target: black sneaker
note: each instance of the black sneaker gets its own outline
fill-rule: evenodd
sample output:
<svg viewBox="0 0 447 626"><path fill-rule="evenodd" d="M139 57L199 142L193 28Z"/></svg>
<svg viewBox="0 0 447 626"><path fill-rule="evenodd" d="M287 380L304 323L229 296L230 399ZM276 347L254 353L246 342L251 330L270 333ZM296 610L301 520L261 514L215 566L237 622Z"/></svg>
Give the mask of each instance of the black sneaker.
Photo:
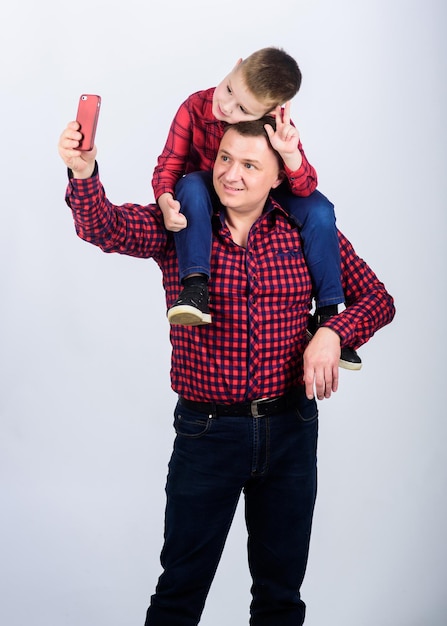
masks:
<svg viewBox="0 0 447 626"><path fill-rule="evenodd" d="M348 347L343 347L341 350L339 365L342 368L355 371L360 370L362 366L362 362L356 351L352 348ZM321 323L326 321L332 316L319 315L315 314L309 316L309 320L308 324L307 333L308 338L311 339Z"/></svg>
<svg viewBox="0 0 447 626"><path fill-rule="evenodd" d="M181 292L178 298L173 305L168 311L167 316L170 323L174 325L178 325L193 326L207 324L211 324L211 316L209 310L209 297L207 284L204 282L199 284L186 285Z"/></svg>
<svg viewBox="0 0 447 626"><path fill-rule="evenodd" d="M339 366L342 368L355 371L360 370L362 366L362 362L356 351L352 348L348 347L341 348L341 353L339 362Z"/></svg>

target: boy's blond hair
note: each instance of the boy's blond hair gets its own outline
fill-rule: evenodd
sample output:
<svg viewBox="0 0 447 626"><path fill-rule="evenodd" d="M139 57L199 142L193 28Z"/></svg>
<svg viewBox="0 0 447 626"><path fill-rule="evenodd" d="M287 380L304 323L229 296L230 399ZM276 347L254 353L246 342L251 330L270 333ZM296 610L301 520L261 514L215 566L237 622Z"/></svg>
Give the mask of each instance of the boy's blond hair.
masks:
<svg viewBox="0 0 447 626"><path fill-rule="evenodd" d="M253 95L261 102L265 103L268 108L283 104L293 98L300 88L302 76L296 61L282 49L268 46L253 53L241 62L237 69L242 72L245 84Z"/></svg>

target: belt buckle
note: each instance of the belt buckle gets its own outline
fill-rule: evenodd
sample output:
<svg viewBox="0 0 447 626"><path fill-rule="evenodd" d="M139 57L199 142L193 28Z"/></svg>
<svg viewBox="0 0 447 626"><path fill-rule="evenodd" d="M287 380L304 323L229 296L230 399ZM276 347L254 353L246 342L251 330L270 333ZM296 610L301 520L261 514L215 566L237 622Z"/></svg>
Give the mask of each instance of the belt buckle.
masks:
<svg viewBox="0 0 447 626"><path fill-rule="evenodd" d="M264 415L258 411L258 404L263 401L268 400L268 399L269 398L266 397L251 401L250 406L250 411L252 416L256 418L261 417Z"/></svg>

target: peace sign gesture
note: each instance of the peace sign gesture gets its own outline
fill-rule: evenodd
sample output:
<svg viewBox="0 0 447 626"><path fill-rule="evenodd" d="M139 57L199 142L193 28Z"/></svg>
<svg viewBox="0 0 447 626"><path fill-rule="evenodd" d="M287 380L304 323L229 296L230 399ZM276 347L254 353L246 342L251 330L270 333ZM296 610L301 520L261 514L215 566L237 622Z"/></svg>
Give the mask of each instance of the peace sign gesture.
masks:
<svg viewBox="0 0 447 626"><path fill-rule="evenodd" d="M272 146L280 155L286 166L294 172L301 166L302 158L299 148L299 133L295 126L291 125L290 114L290 101L285 104L284 109L280 106L277 106L274 112L276 124L276 132L270 124L266 124L265 128Z"/></svg>

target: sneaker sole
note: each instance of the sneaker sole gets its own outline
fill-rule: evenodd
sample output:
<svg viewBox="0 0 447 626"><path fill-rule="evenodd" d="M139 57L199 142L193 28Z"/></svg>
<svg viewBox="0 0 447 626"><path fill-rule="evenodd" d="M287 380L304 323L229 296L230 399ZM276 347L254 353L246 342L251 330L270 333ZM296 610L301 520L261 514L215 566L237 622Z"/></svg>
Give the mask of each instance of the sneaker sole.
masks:
<svg viewBox="0 0 447 626"><path fill-rule="evenodd" d="M362 363L356 363L345 361L341 359L339 361L339 367L352 371L357 371L361 369L362 367Z"/></svg>
<svg viewBox="0 0 447 626"><path fill-rule="evenodd" d="M168 320L172 325L178 325L193 326L209 324L211 323L212 319L210 314L204 313L189 305L179 305L170 309L167 314Z"/></svg>

